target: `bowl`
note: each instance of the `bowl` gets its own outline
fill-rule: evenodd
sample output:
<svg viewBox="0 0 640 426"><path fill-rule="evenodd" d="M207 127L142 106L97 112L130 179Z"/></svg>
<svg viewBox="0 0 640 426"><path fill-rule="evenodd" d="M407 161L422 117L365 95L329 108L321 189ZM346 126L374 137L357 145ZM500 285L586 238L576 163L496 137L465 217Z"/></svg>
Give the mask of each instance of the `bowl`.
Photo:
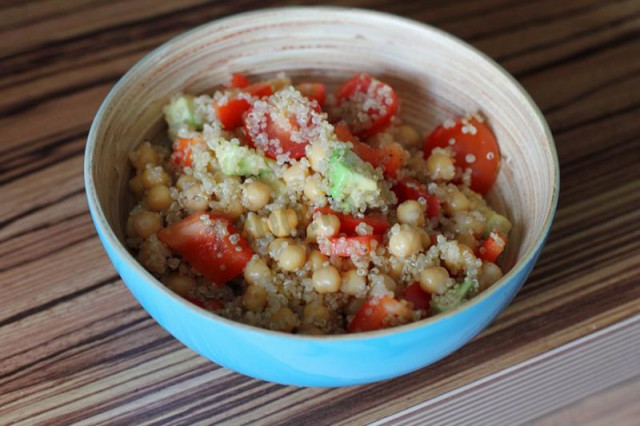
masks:
<svg viewBox="0 0 640 426"><path fill-rule="evenodd" d="M558 162L552 137L542 114L520 85L492 60L465 43L435 28L391 15L361 10L319 7L270 9L233 16L206 24L169 41L143 58L114 86L97 113L88 137L85 161L85 182L90 211L100 238L115 268L140 304L166 330L191 349L214 362L248 376L282 384L306 386L341 386L368 383L402 375L430 364L455 351L484 329L509 303L527 278L542 248L554 216L559 186ZM141 141L160 137L165 130L160 109L175 92L201 93L227 81L233 71L255 76L270 76L284 70L289 76L314 76L331 85L364 70L391 84L400 96L404 119L425 133L446 118L469 111L480 110L486 116L499 141L503 162L497 182L488 197L495 207L510 217L515 227L501 265L509 271L498 283L454 311L404 326L367 333L318 337L287 334L261 329L228 320L193 305L170 291L137 262L123 245L125 220L132 203L127 187L130 171L126 154Z"/></svg>

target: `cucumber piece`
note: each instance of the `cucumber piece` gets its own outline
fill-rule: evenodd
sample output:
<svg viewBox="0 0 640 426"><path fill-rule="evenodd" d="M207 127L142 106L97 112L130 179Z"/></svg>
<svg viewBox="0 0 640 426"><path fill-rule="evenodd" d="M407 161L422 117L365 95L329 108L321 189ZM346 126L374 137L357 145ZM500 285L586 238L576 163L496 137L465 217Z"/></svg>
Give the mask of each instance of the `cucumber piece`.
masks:
<svg viewBox="0 0 640 426"><path fill-rule="evenodd" d="M214 148L217 160L223 173L227 175L240 176L255 176L271 172L271 168L268 159L254 150L230 141L220 140Z"/></svg>
<svg viewBox="0 0 640 426"><path fill-rule="evenodd" d="M172 98L169 104L165 106L163 112L173 138L180 127L185 126L193 130L200 131L203 125L202 119L196 112L195 98L190 95L182 95Z"/></svg>
<svg viewBox="0 0 640 426"><path fill-rule="evenodd" d="M484 239L488 238L491 232L499 232L508 235L512 227L511 222L504 216L494 211L492 211L487 217L485 228L485 232L483 236Z"/></svg>

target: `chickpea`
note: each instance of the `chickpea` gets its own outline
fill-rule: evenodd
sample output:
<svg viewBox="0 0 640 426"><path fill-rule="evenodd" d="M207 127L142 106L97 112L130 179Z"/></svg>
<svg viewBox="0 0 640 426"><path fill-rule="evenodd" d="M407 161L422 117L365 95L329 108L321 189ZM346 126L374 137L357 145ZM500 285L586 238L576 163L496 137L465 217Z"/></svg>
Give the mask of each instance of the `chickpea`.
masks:
<svg viewBox="0 0 640 426"><path fill-rule="evenodd" d="M130 216L131 225L134 232L139 236L145 239L158 231L162 228L162 218L157 212L144 211L140 211Z"/></svg>
<svg viewBox="0 0 640 426"><path fill-rule="evenodd" d="M392 234L389 241L389 249L392 254L398 257L407 257L417 253L422 250L422 238L419 232L410 226L406 225L401 225L397 232L393 233Z"/></svg>
<svg viewBox="0 0 640 426"><path fill-rule="evenodd" d="M270 235L270 231L266 220L252 212L250 212L247 217L244 224L244 231L251 236L256 239L260 239Z"/></svg>
<svg viewBox="0 0 640 426"><path fill-rule="evenodd" d="M317 172L322 172L327 160L327 149L323 144L315 142L308 146L307 151L307 157L310 163L312 169Z"/></svg>
<svg viewBox="0 0 640 426"><path fill-rule="evenodd" d="M245 308L249 311L255 312L259 312L263 311L267 304L267 291L262 287L258 285L249 285L242 297L242 303Z"/></svg>
<svg viewBox="0 0 640 426"><path fill-rule="evenodd" d="M453 242L452 246L442 251L441 257L446 267L451 273L456 274L466 269L467 263L475 261L476 258L472 250L466 245L455 242Z"/></svg>
<svg viewBox="0 0 640 426"><path fill-rule="evenodd" d="M341 277L339 272L334 266L325 266L313 272L312 279L312 283L315 290L319 293L335 293L340 289L341 281Z"/></svg>
<svg viewBox="0 0 640 426"><path fill-rule="evenodd" d="M390 276L386 274L381 274L382 282L385 288L389 291L395 293L397 289L397 284L395 280Z"/></svg>
<svg viewBox="0 0 640 426"><path fill-rule="evenodd" d="M468 212L456 212L453 216L455 233L461 234L465 233L475 235L480 235L484 233L485 228L485 224L484 220L472 213Z"/></svg>
<svg viewBox="0 0 640 426"><path fill-rule="evenodd" d="M467 197L463 193L456 189L448 195L448 198L444 204L444 208L447 213L452 214L463 211L468 211L470 207L470 203Z"/></svg>
<svg viewBox="0 0 640 426"><path fill-rule="evenodd" d="M329 309L324 305L320 303L312 303L305 306L303 312L303 316L305 323L311 324L322 327L328 323L330 319L331 315Z"/></svg>
<svg viewBox="0 0 640 426"><path fill-rule="evenodd" d="M435 293L440 294L446 290L446 286L449 276L448 270L440 266L436 266L427 268L420 272L418 279L420 287L426 292L431 294Z"/></svg>
<svg viewBox="0 0 640 426"><path fill-rule="evenodd" d="M295 242L290 238L275 238L269 245L269 255L275 259L279 259L280 254L283 249L289 245Z"/></svg>
<svg viewBox="0 0 640 426"><path fill-rule="evenodd" d="M144 142L138 149L130 153L129 156L130 161L134 168L141 171L146 168L147 164L156 165L159 159L158 154L153 148L149 142Z"/></svg>
<svg viewBox="0 0 640 426"><path fill-rule="evenodd" d="M269 228L274 235L278 237L285 237L291 234L291 231L295 230L298 224L298 220L297 213L292 209L277 209L270 214L268 224Z"/></svg>
<svg viewBox="0 0 640 426"><path fill-rule="evenodd" d="M366 277L359 275L357 269L352 269L342 274L342 282L340 290L345 294L354 295L359 295L363 294L366 290L367 282Z"/></svg>
<svg viewBox="0 0 640 426"><path fill-rule="evenodd" d="M201 211L208 209L209 205L209 197L202 192L202 187L200 183L196 183L183 191L180 195L180 202L182 206L191 212Z"/></svg>
<svg viewBox="0 0 640 426"><path fill-rule="evenodd" d="M318 179L313 179L313 178L306 181L303 188L303 192L305 196L312 204L317 205L321 205L326 203L326 195L321 187Z"/></svg>
<svg viewBox="0 0 640 426"><path fill-rule="evenodd" d="M283 270L291 272L301 268L305 265L306 259L306 250L304 246L297 244L289 244L281 250L278 261L280 266Z"/></svg>
<svg viewBox="0 0 640 426"><path fill-rule="evenodd" d="M189 295L189 294L196 286L196 281L192 278L188 276L182 275L178 273L171 273L165 280L165 285L173 291L179 295L184 297Z"/></svg>
<svg viewBox="0 0 640 426"><path fill-rule="evenodd" d="M329 214L330 215L320 215L313 220L311 224L307 228L307 240L316 242L318 238L326 238L334 236L338 234L340 230L340 221L337 216Z"/></svg>
<svg viewBox="0 0 640 426"><path fill-rule="evenodd" d="M445 152L433 152L428 158L426 162L426 167L430 177L435 180L451 181L455 176L455 169L453 161Z"/></svg>
<svg viewBox="0 0 640 426"><path fill-rule="evenodd" d="M388 268L387 272L394 278L397 279L401 277L403 273L404 266L404 262L393 255L389 260L388 264Z"/></svg>
<svg viewBox="0 0 640 426"><path fill-rule="evenodd" d="M321 268L325 266L325 264L329 261L328 257L323 254L318 250L313 250L310 254L308 260L311 266L311 269L314 271Z"/></svg>
<svg viewBox="0 0 640 426"><path fill-rule="evenodd" d="M282 177L288 187L295 190L299 190L303 188L305 184L305 180L309 175L308 167L304 164L300 163L296 163L287 168L283 173Z"/></svg>
<svg viewBox="0 0 640 426"><path fill-rule="evenodd" d="M432 239L428 233L423 229L418 229L418 231L420 235L423 249L427 249L433 244Z"/></svg>
<svg viewBox="0 0 640 426"><path fill-rule="evenodd" d="M271 317L271 329L286 332L292 332L298 324L298 319L291 309L287 307L280 307Z"/></svg>
<svg viewBox="0 0 640 426"><path fill-rule="evenodd" d="M197 183L197 181L193 176L187 175L181 175L178 179L175 186L181 191L183 191L193 185Z"/></svg>
<svg viewBox="0 0 640 426"><path fill-rule="evenodd" d="M472 234L468 233L464 233L457 236L457 238L458 242L468 247L473 250L474 252L478 245L478 243L476 239Z"/></svg>
<svg viewBox="0 0 640 426"><path fill-rule="evenodd" d="M502 271L499 266L493 263L489 262L483 262L480 272L479 277L479 287L480 291L483 291L490 287L500 279L503 275Z"/></svg>
<svg viewBox="0 0 640 426"><path fill-rule="evenodd" d="M421 227L425 225L424 208L420 203L414 200L407 200L399 205L397 209L397 213L398 221L403 224L411 225L417 227Z"/></svg>
<svg viewBox="0 0 640 426"><path fill-rule="evenodd" d="M400 125L397 130L397 136L400 142L406 147L412 147L417 146L421 139L420 135L416 129L411 126L407 125Z"/></svg>
<svg viewBox="0 0 640 426"><path fill-rule="evenodd" d="M251 211L258 211L262 209L267 205L271 198L271 189L266 183L255 181L245 185L243 193L243 203L246 208Z"/></svg>
<svg viewBox="0 0 640 426"><path fill-rule="evenodd" d="M145 188L148 189L156 185L169 185L171 181L170 177L166 171L159 166L145 169L141 176L142 182Z"/></svg>
<svg viewBox="0 0 640 426"><path fill-rule="evenodd" d="M168 187L164 185L154 185L148 192L146 196L145 201L147 205L152 211L156 211L158 212L167 210L173 202L170 191Z"/></svg>
<svg viewBox="0 0 640 426"><path fill-rule="evenodd" d="M145 187L142 181L142 178L140 174L137 175L130 179L129 184L130 191L134 193L134 194L137 198L141 198L144 195Z"/></svg>
<svg viewBox="0 0 640 426"><path fill-rule="evenodd" d="M244 212L244 208L242 202L243 201L239 198L229 198L226 203L223 207L222 210L226 216L231 217L229 218L235 219L241 216Z"/></svg>
<svg viewBox="0 0 640 426"><path fill-rule="evenodd" d="M246 266L243 272L243 275L247 283L253 286L257 286L261 284L269 281L271 277L271 270L263 260L256 256L257 257L252 258Z"/></svg>

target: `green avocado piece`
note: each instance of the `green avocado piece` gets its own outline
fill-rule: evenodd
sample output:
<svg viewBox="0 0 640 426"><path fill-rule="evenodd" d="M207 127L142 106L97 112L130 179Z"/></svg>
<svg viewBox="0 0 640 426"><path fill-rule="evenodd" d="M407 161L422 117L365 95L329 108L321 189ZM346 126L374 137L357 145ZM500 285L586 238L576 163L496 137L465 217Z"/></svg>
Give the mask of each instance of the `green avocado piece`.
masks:
<svg viewBox="0 0 640 426"><path fill-rule="evenodd" d="M271 173L271 167L266 157L249 148L229 141L221 140L214 149L218 162L223 173L227 175L244 176L255 176L267 173Z"/></svg>
<svg viewBox="0 0 640 426"><path fill-rule="evenodd" d="M370 199L379 197L381 189L379 183L380 178L376 174L372 166L361 159L348 148L339 147L333 150L329 160L326 175L329 185L329 195L342 206L346 210L356 209L367 204Z"/></svg>
<svg viewBox="0 0 640 426"><path fill-rule="evenodd" d="M439 297L432 299L431 303L431 307L434 313L441 313L449 311L459 306L463 301L466 296L473 287L476 281L471 279L466 279L461 284L447 291L446 293Z"/></svg>
<svg viewBox="0 0 640 426"><path fill-rule="evenodd" d="M183 95L172 98L169 104L165 106L164 111L165 119L169 127L170 131L174 134L181 125L186 125L194 130L202 130L203 123L201 118L196 113L196 107L194 97L190 95Z"/></svg>
<svg viewBox="0 0 640 426"><path fill-rule="evenodd" d="M487 217L485 228L485 232L483 238L488 238L491 232L497 231L508 235L512 227L511 222L504 216L494 211L492 211Z"/></svg>

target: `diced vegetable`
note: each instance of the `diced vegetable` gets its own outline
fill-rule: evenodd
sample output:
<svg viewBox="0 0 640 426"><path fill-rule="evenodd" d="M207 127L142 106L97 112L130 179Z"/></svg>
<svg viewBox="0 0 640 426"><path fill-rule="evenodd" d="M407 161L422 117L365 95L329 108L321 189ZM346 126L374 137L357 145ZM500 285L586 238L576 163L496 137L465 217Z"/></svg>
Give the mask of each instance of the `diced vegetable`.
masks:
<svg viewBox="0 0 640 426"><path fill-rule="evenodd" d="M415 310L428 310L430 307L431 295L423 290L417 281L406 288L401 297L406 300L412 304Z"/></svg>
<svg viewBox="0 0 640 426"><path fill-rule="evenodd" d="M491 232L489 236L485 239L481 245L478 250L478 257L485 261L495 263L497 259L503 251L506 245L508 239L507 235L497 232Z"/></svg>
<svg viewBox="0 0 640 426"><path fill-rule="evenodd" d="M379 245L382 243L382 237L379 235L368 235L364 236L341 236L324 239L320 239L318 242L319 248L322 253L328 256L350 257L352 255L363 256L367 255Z"/></svg>
<svg viewBox="0 0 640 426"><path fill-rule="evenodd" d="M234 73L232 76L230 84L231 89L232 88L239 88L241 89L247 87L250 83L248 79L243 75L238 73Z"/></svg>
<svg viewBox="0 0 640 426"><path fill-rule="evenodd" d="M353 146L353 151L363 160L369 163L375 168L381 167L386 178L395 178L399 170L403 167L407 154L399 143L391 143L380 149L374 148L358 139L349 129L344 123L338 123L335 127L336 136L343 142L351 142Z"/></svg>
<svg viewBox="0 0 640 426"><path fill-rule="evenodd" d="M406 302L400 301L390 296L386 296L381 298L372 298L367 300L358 311L348 327L348 333L372 331L406 323L411 321L412 311Z"/></svg>
<svg viewBox="0 0 640 426"><path fill-rule="evenodd" d="M329 182L329 195L340 204L346 211L366 204L368 198L378 198L380 191L379 179L371 165L365 162L361 159L348 148L335 148L330 158L327 170L327 178Z"/></svg>
<svg viewBox="0 0 640 426"><path fill-rule="evenodd" d="M250 109L251 105L248 100L241 98L232 98L227 100L227 102L223 104L215 104L214 107L215 108L219 119L225 129L230 130L236 129L236 128L241 126L243 122L243 115Z"/></svg>
<svg viewBox="0 0 640 426"><path fill-rule="evenodd" d="M336 96L338 106L343 107L344 118L353 133L362 138L366 138L380 132L390 124L398 109L398 99L393 89L388 85L366 74L360 74L345 82L339 89Z"/></svg>
<svg viewBox="0 0 640 426"><path fill-rule="evenodd" d="M499 214L496 212L491 212L487 217L485 232L482 238L488 238L491 232L498 232L502 234L508 235L511 230L512 226L511 222L504 216Z"/></svg>
<svg viewBox="0 0 640 426"><path fill-rule="evenodd" d="M196 112L196 107L194 97L190 95L182 95L172 98L169 104L163 108L165 119L169 127L169 132L171 137L175 137L178 129L182 126L186 126L194 130L201 130L203 124L202 119Z"/></svg>
<svg viewBox="0 0 640 426"><path fill-rule="evenodd" d="M326 94L326 90L324 85L320 83L314 83L304 82L306 83L301 83L295 86L296 89L302 93L302 95L312 100L314 100L321 106L323 105L325 100Z"/></svg>
<svg viewBox="0 0 640 426"><path fill-rule="evenodd" d="M441 313L449 311L458 307L463 301L476 282L476 280L466 279L463 283L449 290L443 295L434 297L431 302L431 307L434 313Z"/></svg>
<svg viewBox="0 0 640 426"><path fill-rule="evenodd" d="M243 88L242 91L250 94L255 97L262 98L270 96L274 93L273 88L271 84L267 82L259 82L252 84Z"/></svg>
<svg viewBox="0 0 640 426"><path fill-rule="evenodd" d="M250 144L261 150L270 158L275 159L280 155L287 155L292 159L300 159L306 155L306 148L318 125L313 119L317 111L311 107L310 101L291 89L290 96L283 100L275 96L268 98L265 103L254 104L245 116L244 121L245 132ZM288 94L282 94L283 99Z"/></svg>
<svg viewBox="0 0 640 426"><path fill-rule="evenodd" d="M184 138L177 138L173 144L173 151L171 158L174 164L179 167L192 167L192 156L194 147L198 146L205 150L206 145L203 139L197 138L186 139Z"/></svg>
<svg viewBox="0 0 640 426"><path fill-rule="evenodd" d="M425 209L428 218L436 218L439 216L441 208L440 201L437 197L430 194L429 193L426 185L415 179L409 178L405 178L392 187L393 192L395 193L398 199L399 203L409 200L418 200L421 198L426 201Z"/></svg>
<svg viewBox="0 0 640 426"><path fill-rule="evenodd" d="M241 275L245 266L254 254L248 243L233 226L229 219L212 213L197 212L161 230L157 234L158 239L164 243L172 250L180 254L192 267L206 278L216 284L221 285Z"/></svg>
<svg viewBox="0 0 640 426"><path fill-rule="evenodd" d="M454 121L446 122L438 127L426 137L424 144L424 155L427 159L435 147L451 147L455 153L455 165L464 169L471 168L471 189L483 194L487 193L493 185L497 177L500 158L500 153L495 136L491 130L484 122L474 118L458 118Z"/></svg>
<svg viewBox="0 0 640 426"><path fill-rule="evenodd" d="M222 172L227 175L240 176L253 176L265 173L271 173L271 167L266 158L254 150L242 145L226 141L221 140L215 147L216 156Z"/></svg>
<svg viewBox="0 0 640 426"><path fill-rule="evenodd" d="M329 214L337 216L340 221L340 232L349 235L357 235L356 228L362 223L369 225L372 229L372 233L380 235L384 234L390 227L390 223L385 215L378 213L371 213L366 215L362 218L360 218L344 213L337 212L328 207L322 207L315 210L324 214Z"/></svg>

